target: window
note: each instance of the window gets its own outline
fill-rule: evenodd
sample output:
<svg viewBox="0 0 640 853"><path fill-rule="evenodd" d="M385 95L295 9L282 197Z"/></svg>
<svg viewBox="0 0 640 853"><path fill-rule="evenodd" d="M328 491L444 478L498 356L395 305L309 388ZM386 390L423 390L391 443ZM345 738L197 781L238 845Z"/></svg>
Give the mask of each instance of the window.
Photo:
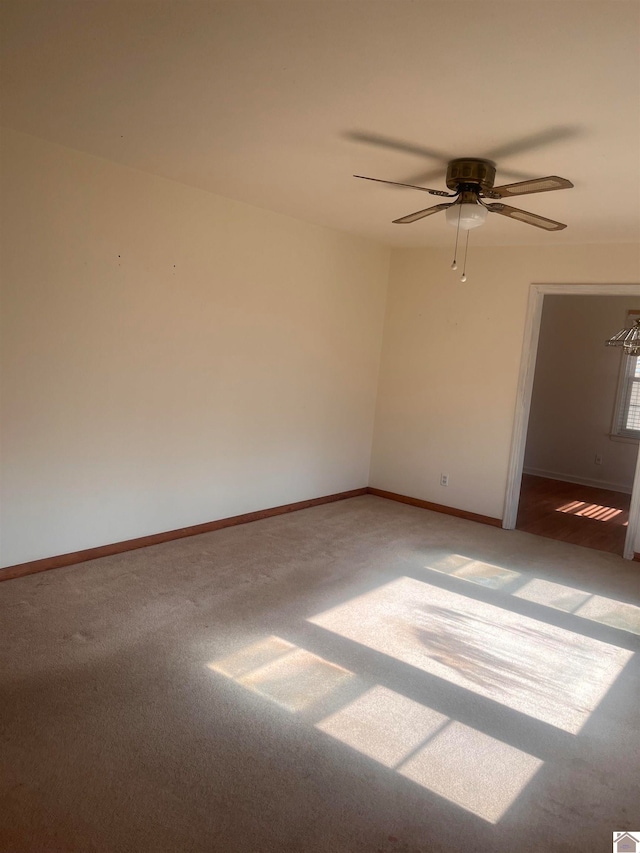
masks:
<svg viewBox="0 0 640 853"><path fill-rule="evenodd" d="M612 435L634 439L640 439L640 357L627 355L622 352L621 359L620 375L612 431ZM635 311L628 313L628 327L638 316L639 312Z"/></svg>

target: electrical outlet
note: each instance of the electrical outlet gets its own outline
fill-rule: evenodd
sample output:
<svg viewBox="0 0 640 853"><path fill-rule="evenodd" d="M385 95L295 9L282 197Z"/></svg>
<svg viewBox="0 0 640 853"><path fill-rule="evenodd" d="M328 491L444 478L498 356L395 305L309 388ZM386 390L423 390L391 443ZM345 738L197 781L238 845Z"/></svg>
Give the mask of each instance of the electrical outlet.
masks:
<svg viewBox="0 0 640 853"><path fill-rule="evenodd" d="M602 465L603 463L603 457L601 453L597 453L595 454L595 458L594 460L596 465Z"/></svg>
<svg viewBox="0 0 640 853"><path fill-rule="evenodd" d="M441 486L448 486L449 484L449 476L450 475L442 473L444 474L441 474L440 482Z"/></svg>

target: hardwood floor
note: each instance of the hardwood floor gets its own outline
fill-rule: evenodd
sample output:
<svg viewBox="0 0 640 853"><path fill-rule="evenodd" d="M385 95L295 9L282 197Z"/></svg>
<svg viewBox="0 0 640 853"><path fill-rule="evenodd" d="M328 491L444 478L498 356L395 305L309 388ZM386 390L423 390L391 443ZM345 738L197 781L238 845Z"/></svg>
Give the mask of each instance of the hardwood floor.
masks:
<svg viewBox="0 0 640 853"><path fill-rule="evenodd" d="M630 495L619 492L524 474L523 479L516 528L521 530L549 538L565 541L599 550L622 554L627 530L630 501Z"/></svg>

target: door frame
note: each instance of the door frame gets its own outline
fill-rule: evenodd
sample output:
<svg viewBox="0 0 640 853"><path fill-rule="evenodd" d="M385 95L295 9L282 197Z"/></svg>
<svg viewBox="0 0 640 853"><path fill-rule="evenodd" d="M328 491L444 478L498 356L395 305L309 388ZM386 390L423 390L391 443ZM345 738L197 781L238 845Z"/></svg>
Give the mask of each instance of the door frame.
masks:
<svg viewBox="0 0 640 853"><path fill-rule="evenodd" d="M529 292L520 368L505 501L505 508L502 527L506 529L514 529L516 525L526 443L544 297L548 294L604 296L640 296L640 284L531 284ZM623 557L633 559L636 536L640 530L640 445L639 448L632 491L628 526Z"/></svg>

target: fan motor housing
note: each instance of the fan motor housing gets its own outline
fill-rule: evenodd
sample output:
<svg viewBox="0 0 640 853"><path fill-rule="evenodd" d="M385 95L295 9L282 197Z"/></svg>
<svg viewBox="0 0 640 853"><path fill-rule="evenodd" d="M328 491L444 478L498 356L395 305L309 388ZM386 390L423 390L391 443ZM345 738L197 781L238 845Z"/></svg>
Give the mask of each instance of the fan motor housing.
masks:
<svg viewBox="0 0 640 853"><path fill-rule="evenodd" d="M448 163L446 179L447 187L452 190L457 190L462 185L475 185L485 192L490 191L494 185L496 170L495 164L488 160L473 158L457 158Z"/></svg>

